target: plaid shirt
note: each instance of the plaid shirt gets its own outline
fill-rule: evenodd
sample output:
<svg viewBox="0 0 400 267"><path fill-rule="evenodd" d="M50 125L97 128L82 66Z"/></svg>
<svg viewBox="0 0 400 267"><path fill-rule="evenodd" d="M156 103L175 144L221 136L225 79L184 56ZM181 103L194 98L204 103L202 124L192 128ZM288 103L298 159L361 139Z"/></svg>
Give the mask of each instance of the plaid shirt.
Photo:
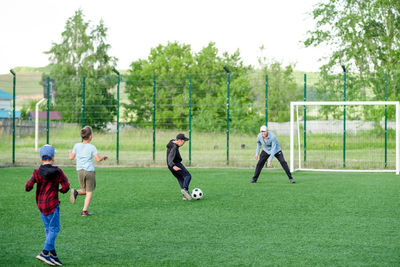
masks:
<svg viewBox="0 0 400 267"><path fill-rule="evenodd" d="M35 183L37 183L36 196L36 202L39 209L42 214L47 215L52 214L58 205L59 205L58 192L65 193L69 191L70 185L67 178L61 169L59 169L59 173L56 178L50 179L46 179L39 174L39 169L35 169L33 172L32 177L26 182L25 189L27 192L31 191ZM59 189L59 184L63 187Z"/></svg>

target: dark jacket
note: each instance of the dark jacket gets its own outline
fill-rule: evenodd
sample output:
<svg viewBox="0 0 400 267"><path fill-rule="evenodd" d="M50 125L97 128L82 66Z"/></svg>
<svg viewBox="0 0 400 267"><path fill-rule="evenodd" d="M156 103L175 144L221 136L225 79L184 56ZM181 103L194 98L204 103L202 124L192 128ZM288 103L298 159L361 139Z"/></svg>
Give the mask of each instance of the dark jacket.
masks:
<svg viewBox="0 0 400 267"><path fill-rule="evenodd" d="M167 165L172 168L177 163L181 163L182 161L179 150L179 146L177 144L173 143L174 139L172 139L167 145Z"/></svg>

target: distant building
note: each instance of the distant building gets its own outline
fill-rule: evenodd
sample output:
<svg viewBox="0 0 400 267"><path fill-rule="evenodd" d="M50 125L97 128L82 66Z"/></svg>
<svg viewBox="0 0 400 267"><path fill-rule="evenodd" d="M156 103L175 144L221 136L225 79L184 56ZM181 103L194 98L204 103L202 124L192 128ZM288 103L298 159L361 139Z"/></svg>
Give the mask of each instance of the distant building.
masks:
<svg viewBox="0 0 400 267"><path fill-rule="evenodd" d="M13 114L11 104L14 96L0 89L0 121L2 121L4 119L11 119L13 118ZM15 111L15 118L19 119L21 116L21 111Z"/></svg>
<svg viewBox="0 0 400 267"><path fill-rule="evenodd" d="M13 95L10 94L0 89L0 110L11 110L11 104L13 99Z"/></svg>
<svg viewBox="0 0 400 267"><path fill-rule="evenodd" d="M49 111L49 120L57 121L61 121L62 118L60 113L57 111ZM45 111L40 111L39 114L39 120L47 120L47 112ZM35 111L30 111L28 117L29 119L33 119L33 121L36 117L36 115Z"/></svg>
<svg viewBox="0 0 400 267"><path fill-rule="evenodd" d="M11 121L13 117L13 113L12 110L0 110L0 121L4 119L11 119ZM21 111L15 111L15 117L16 119L20 119L21 117Z"/></svg>

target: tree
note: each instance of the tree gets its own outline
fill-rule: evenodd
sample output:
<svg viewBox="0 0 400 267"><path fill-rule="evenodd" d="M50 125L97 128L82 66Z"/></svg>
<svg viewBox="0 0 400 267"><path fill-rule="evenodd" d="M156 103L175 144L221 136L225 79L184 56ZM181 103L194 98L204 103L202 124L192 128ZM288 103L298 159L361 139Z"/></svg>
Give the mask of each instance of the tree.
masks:
<svg viewBox="0 0 400 267"><path fill-rule="evenodd" d="M389 86L388 99L398 99L399 95L400 49L400 1L396 0L329 0L318 3L312 12L312 16L316 22L316 28L308 32L309 36L304 42L306 47L324 44L333 50L328 62L321 68L322 78L322 84L327 85L335 68L341 65L346 65L350 80L348 84L353 87L348 89L349 95L348 100L364 100L368 98L368 94L374 94L373 100L384 100L384 73L389 71ZM331 82L329 86L320 86L319 91L320 97L329 98L343 94L342 86L333 87Z"/></svg>
<svg viewBox="0 0 400 267"><path fill-rule="evenodd" d="M157 110L156 121L157 127L186 129L188 124L189 76L191 74L192 98L192 109L193 127L197 129L206 130L212 129L217 130L224 129L226 124L226 74L223 69L224 65L228 65L232 73L231 80L231 96L232 128L243 129L249 124L245 121L258 121L250 118L258 115L249 107L254 103L247 76L248 67L243 65L238 51L231 55L223 53L222 57L218 55L218 50L212 42L196 54L192 53L191 46L174 42L165 46L160 45L152 49L147 60L139 60L132 63L130 73L127 79L126 90L130 103L125 106L125 116L130 122L141 125L151 125L152 109L153 74L156 78L156 102Z"/></svg>
<svg viewBox="0 0 400 267"><path fill-rule="evenodd" d="M281 122L289 121L290 117L290 101L299 101L301 99L301 90L298 90L293 73L294 65L290 64L284 67L281 62L274 60L268 61L265 56L260 56L257 61L261 67L261 72L263 76L268 75L268 121ZM262 101L260 108L264 106L265 102L264 99L265 94L262 90L263 94L258 96ZM264 50L264 46L260 46L261 55Z"/></svg>
<svg viewBox="0 0 400 267"><path fill-rule="evenodd" d="M137 123L143 126L149 123L151 124L153 99L153 76L156 76L157 98L157 124L165 128L170 128L174 126L181 127L185 122L183 118L187 111L184 104L187 99L187 78L193 65L193 58L190 45L181 45L176 42L164 46L160 45L151 49L150 54L147 60L139 60L132 63L126 85L128 95L129 103L125 105L125 116L132 122Z"/></svg>
<svg viewBox="0 0 400 267"><path fill-rule="evenodd" d="M82 10L77 10L74 15L67 20L65 29L62 33L62 41L59 43L53 43L51 49L45 53L50 54L50 71L47 75L55 79L56 87L56 95L55 97L56 107L61 113L64 121L71 122L79 122L81 119L82 89L83 77L86 77L85 92L85 124L90 125L95 128L104 128L107 122L113 121L116 111L116 100L110 90L116 83L115 77L110 76L112 68L116 65L117 58L107 55L111 45L106 43L107 33L107 29L102 20L96 27L91 27L89 22L85 22Z"/></svg>
<svg viewBox="0 0 400 267"><path fill-rule="evenodd" d="M231 55L226 52L222 53L222 57L218 55L218 50L215 46L215 43L211 42L195 55L195 72L193 84L194 84L194 119L196 127L205 130L216 129L221 130L226 128L227 106L227 74L222 67L226 65L230 71L230 127L232 131L246 132L258 125L261 118L254 108L254 94L251 88L248 74L252 68L243 64L238 50Z"/></svg>
<svg viewBox="0 0 400 267"><path fill-rule="evenodd" d="M307 46L317 46L321 44L325 44L334 49L329 61L325 66L330 67L347 64L349 69L356 69L361 75L366 72L377 71L381 69L398 69L400 57L399 58L400 26L400 2L396 0L361 0L357 1L347 0L330 0L318 4L312 12L312 16L316 22L316 29L308 32L309 36L304 43Z"/></svg>

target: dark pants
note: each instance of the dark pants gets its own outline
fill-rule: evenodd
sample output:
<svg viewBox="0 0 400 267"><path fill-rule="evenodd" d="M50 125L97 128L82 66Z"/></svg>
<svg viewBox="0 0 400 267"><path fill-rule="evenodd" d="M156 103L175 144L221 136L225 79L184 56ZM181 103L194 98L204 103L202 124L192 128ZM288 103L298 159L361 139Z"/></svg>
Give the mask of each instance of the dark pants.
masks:
<svg viewBox="0 0 400 267"><path fill-rule="evenodd" d="M270 155L268 154L263 150L260 155L259 161L258 161L253 178L253 180L257 181L262 169ZM284 158L282 151L279 151L274 155L278 160L285 171L290 180L291 178L292 180L292 176L291 174L287 163Z"/></svg>
<svg viewBox="0 0 400 267"><path fill-rule="evenodd" d="M178 167L182 170L176 171L171 167L168 166L168 167L172 174L176 177L181 188L182 189L188 190L191 179L191 175L188 171L184 166L184 165L180 163L177 163L174 165Z"/></svg>

